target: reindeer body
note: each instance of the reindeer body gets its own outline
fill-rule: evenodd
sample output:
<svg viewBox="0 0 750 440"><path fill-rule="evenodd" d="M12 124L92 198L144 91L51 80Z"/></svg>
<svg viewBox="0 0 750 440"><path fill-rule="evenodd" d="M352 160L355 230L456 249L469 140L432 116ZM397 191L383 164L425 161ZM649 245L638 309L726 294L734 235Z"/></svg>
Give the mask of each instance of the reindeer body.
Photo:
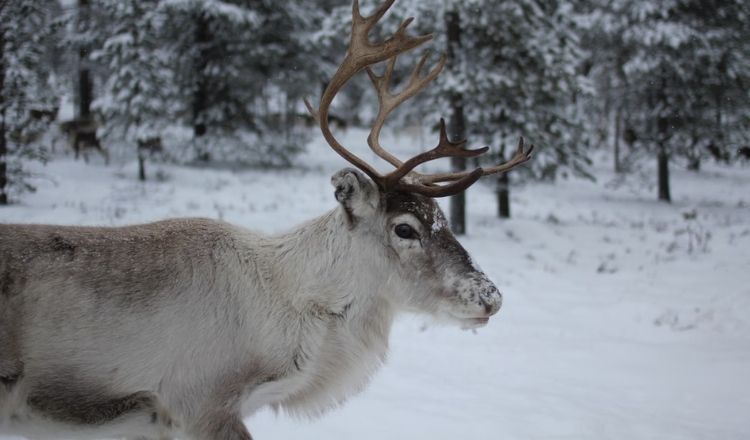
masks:
<svg viewBox="0 0 750 440"><path fill-rule="evenodd" d="M317 110L305 102L330 147L361 171L345 168L332 176L338 208L284 235L265 237L225 223L198 219L174 220L121 228L91 228L0 224L0 432L30 436L165 437L177 435L204 440L250 440L242 418L267 405L295 414L316 416L362 388L384 359L390 328L396 311L416 311L472 328L485 325L501 306L502 295L454 237L434 198L460 193L484 175L506 172L531 158L522 140L509 162L462 172L423 174L413 171L418 165L442 157L476 157L489 149L464 149L465 141L451 142L442 120L438 145L403 162L380 146L379 133L389 113L425 87L445 66L445 58L425 74L421 71L429 55L423 55L399 93L390 92L390 82L397 56L428 41L432 36L407 36L408 18L389 39L373 44L367 35L395 0L388 0L365 18L354 0L352 34L347 54L323 93ZM384 175L343 146L329 129L329 105L353 74L366 70L378 94L380 107L367 143L376 154L396 168ZM387 60L383 75L376 75L369 67Z"/></svg>
<svg viewBox="0 0 750 440"><path fill-rule="evenodd" d="M0 325L14 327L5 333L13 338L2 353L4 363L21 369L5 376L5 386L0 386L0 431L44 437L39 425L55 434L60 424L85 427L94 436L108 433L90 425L126 417L132 408L101 414L111 401L146 392L156 399L140 416L147 419L158 413L161 425L134 420L125 430L141 435L163 435L174 424L191 432L224 429L215 423L239 423L239 418L269 404L296 414L316 415L344 400L349 394L362 388L383 359L394 309L376 272L369 278L353 280L348 274L376 261L377 253L360 252L367 242L358 243L348 234L335 239L331 235L346 221L336 210L284 236L264 237L224 223L200 219L173 220L121 228L97 228L0 225L0 255L3 308L12 319Z"/></svg>

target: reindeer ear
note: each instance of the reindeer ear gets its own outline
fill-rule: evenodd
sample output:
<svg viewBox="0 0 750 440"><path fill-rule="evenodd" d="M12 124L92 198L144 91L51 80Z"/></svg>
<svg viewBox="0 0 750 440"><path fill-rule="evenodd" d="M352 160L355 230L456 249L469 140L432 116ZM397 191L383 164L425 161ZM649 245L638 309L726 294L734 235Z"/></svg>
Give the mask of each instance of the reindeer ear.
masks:
<svg viewBox="0 0 750 440"><path fill-rule="evenodd" d="M332 175L331 182L335 189L335 198L341 204L347 215L351 227L354 226L358 220L371 214L377 209L379 198L379 192L374 183L360 172L352 168L346 168Z"/></svg>

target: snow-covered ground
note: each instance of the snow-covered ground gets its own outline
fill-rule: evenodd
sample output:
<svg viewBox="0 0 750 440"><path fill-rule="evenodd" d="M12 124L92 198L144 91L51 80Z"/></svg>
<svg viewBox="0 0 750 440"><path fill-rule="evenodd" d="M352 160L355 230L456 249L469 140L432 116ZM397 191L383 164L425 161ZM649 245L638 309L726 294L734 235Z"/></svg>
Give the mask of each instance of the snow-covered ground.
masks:
<svg viewBox="0 0 750 440"><path fill-rule="evenodd" d="M598 183L570 180L512 188L513 220L497 220L491 182L474 186L468 194L469 234L460 239L504 293L504 308L486 327L474 333L430 324L417 317L405 317L394 326L390 359L366 391L317 421L298 421L266 411L246 420L256 439L573 439L750 439L750 168L707 167L697 175L673 167L673 205L656 203L652 189L635 183L608 189L608 165L599 160ZM40 169L55 181L41 181L38 193L25 196L22 204L0 209L0 222L32 222L109 225L134 223L176 216L209 216L267 232L283 230L336 206L327 178L345 163L318 141L300 161L305 167L279 172L210 170L160 166L164 181L137 183L135 163L105 167L100 164L85 165L63 157ZM364 134L353 129L346 137L361 144ZM404 152L414 143L405 137L399 142Z"/></svg>

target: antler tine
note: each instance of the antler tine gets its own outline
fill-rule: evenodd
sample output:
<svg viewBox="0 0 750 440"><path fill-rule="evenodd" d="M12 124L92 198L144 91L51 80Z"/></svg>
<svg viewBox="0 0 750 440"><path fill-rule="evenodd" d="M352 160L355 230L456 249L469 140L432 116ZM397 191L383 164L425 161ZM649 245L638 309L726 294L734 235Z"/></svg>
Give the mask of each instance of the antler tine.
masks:
<svg viewBox="0 0 750 440"><path fill-rule="evenodd" d="M401 191L418 193L430 197L442 197L454 195L465 190L483 176L482 168L477 168L469 172L459 179L449 184L443 185L428 185L420 183L415 183L399 181L397 188Z"/></svg>
<svg viewBox="0 0 750 440"><path fill-rule="evenodd" d="M420 164L443 157L462 157L466 158L478 156L488 151L488 147L484 147L476 149L464 149L467 140L463 140L456 142L451 142L448 137L444 118L440 118L440 135L438 145L431 150L425 152L413 157L405 162L394 171L384 177L390 186L399 186L399 181ZM421 183L433 183L425 181L428 176L419 174L417 180ZM475 171L463 173L455 180L459 180L465 176ZM479 176L483 175L480 171Z"/></svg>
<svg viewBox="0 0 750 440"><path fill-rule="evenodd" d="M382 183L383 177L371 166L340 144L333 135L330 129L328 119L329 108L335 96L341 89L355 74L369 66L396 56L401 53L412 49L432 39L432 34L412 37L406 34L406 29L413 19L411 18L404 20L398 29L391 37L380 43L372 44L369 40L369 32L396 0L387 0L369 16L363 17L360 12L358 0L354 0L352 10L352 26L350 44L345 57L323 93L317 112L306 98L305 104L313 117L317 120L323 135L329 145L342 157L363 171L378 184Z"/></svg>
<svg viewBox="0 0 750 440"><path fill-rule="evenodd" d="M387 0L373 12L370 16L364 17L360 14L359 1L355 0L353 4L353 10L352 29L349 49L345 63L348 61L357 66L357 72L365 67L388 59L399 54L415 48L432 39L434 35L430 34L412 37L406 34L406 28L415 19L411 17L404 20L393 35L380 43L375 44L369 43L369 33L372 28L384 15L396 0Z"/></svg>
<svg viewBox="0 0 750 440"><path fill-rule="evenodd" d="M379 111L367 139L368 144L373 151L380 157L396 167L400 166L402 162L379 145L379 138L380 132L387 116L391 112L387 108L393 97L389 91L389 86L396 61L397 55L389 59L382 76L377 76L370 67L366 67L366 72L371 80L378 96L379 106Z"/></svg>
<svg viewBox="0 0 750 440"><path fill-rule="evenodd" d="M483 175L489 175L508 171L529 160L534 149L533 143L526 151L524 145L524 138L521 136L518 143L517 148L512 158L507 162L484 169Z"/></svg>
<svg viewBox="0 0 750 440"><path fill-rule="evenodd" d="M527 150L524 145L524 138L520 137L516 151L511 159L503 163L485 169L479 168L482 172L481 176L485 176L508 171L524 163L530 159L534 148L532 144ZM433 185L440 182L452 182L459 181L469 174L477 170L475 170L470 172L462 172L422 175L419 176L419 181L424 184L429 185Z"/></svg>
<svg viewBox="0 0 750 440"><path fill-rule="evenodd" d="M352 9L353 21L356 21L365 25L368 31L382 18L387 11L393 4L396 0L387 0L376 9L369 17L365 17L361 15L359 5L359 0L354 0L352 5Z"/></svg>
<svg viewBox="0 0 750 440"><path fill-rule="evenodd" d="M400 160L385 150L379 143L379 136L386 119L392 111L404 102L417 94L439 75L446 63L446 58L443 54L437 65L425 76L421 76L422 69L432 51L428 50L422 56L411 72L407 85L398 93L394 95L389 91L392 74L398 55L393 56L389 61L382 76L377 76L369 66L366 70L378 94L379 110L367 140L370 147L377 155L398 168L403 164Z"/></svg>

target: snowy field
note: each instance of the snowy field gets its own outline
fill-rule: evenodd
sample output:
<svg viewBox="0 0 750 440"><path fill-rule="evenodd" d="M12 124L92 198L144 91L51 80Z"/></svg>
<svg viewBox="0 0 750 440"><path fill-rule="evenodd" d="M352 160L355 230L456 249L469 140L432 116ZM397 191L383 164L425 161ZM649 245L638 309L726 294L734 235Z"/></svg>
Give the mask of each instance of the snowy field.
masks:
<svg viewBox="0 0 750 440"><path fill-rule="evenodd" d="M607 187L609 162L600 156L595 172L599 181L562 180L554 184L530 184L512 189L513 220L497 220L491 182L473 187L468 194L469 234L460 240L504 293L504 307L488 326L473 332L438 326L417 317L403 317L394 328L389 360L366 391L317 421L298 421L266 411L246 420L255 439L597 439L750 439L750 167L721 168L709 165L697 175L672 166L673 205L656 203L654 191L644 184L632 183L615 188ZM136 182L136 163L105 166L58 158L39 170L52 179L40 181L38 193L25 196L22 204L0 209L0 222L39 222L65 224L121 225L179 216L204 216L222 219L260 231L278 232L335 207L329 175L345 165L327 146L315 141L297 169L279 172L211 170L161 166L162 181ZM365 134L354 130L345 136L361 144ZM399 145L405 151L410 143L405 137Z"/></svg>

